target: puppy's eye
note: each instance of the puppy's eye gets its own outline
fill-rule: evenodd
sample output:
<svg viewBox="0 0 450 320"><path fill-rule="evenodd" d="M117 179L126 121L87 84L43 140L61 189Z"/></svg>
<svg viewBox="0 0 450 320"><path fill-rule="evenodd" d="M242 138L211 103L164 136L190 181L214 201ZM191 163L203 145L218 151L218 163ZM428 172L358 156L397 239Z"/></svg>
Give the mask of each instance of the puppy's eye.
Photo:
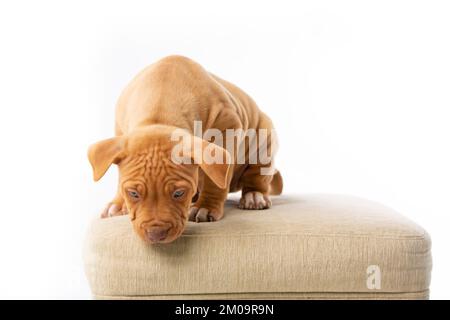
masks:
<svg viewBox="0 0 450 320"><path fill-rule="evenodd" d="M128 194L132 199L137 200L141 197L140 196L138 192L136 190L130 189L131 190L127 190Z"/></svg>
<svg viewBox="0 0 450 320"><path fill-rule="evenodd" d="M179 190L174 191L172 195L172 198L176 200L178 200L182 199L185 193L186 192L182 189L177 189Z"/></svg>

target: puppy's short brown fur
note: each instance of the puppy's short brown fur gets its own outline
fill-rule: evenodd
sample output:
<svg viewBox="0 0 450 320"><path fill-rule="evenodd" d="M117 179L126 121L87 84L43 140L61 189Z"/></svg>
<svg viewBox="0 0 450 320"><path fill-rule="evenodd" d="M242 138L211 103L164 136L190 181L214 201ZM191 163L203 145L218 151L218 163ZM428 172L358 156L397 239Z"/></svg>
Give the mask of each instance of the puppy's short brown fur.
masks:
<svg viewBox="0 0 450 320"><path fill-rule="evenodd" d="M202 121L203 130L214 128L223 132L227 129L241 129L245 132L249 129L268 129L269 135L267 139L269 153L274 151L270 143L270 131L273 127L271 120L259 110L254 101L238 87L206 71L196 62L181 56L169 56L151 65L138 74L125 89L118 101L116 112L115 137L95 143L89 148L88 156L94 172L94 181L99 180L113 163L119 166L119 183L116 196L105 208L102 217L129 214L135 230L141 238L150 243L173 241L182 233L188 220L199 222L215 221L223 218L223 208L228 192L243 191L239 207L243 209L264 209L272 206L268 194L281 194L282 180L278 170L272 175L261 175L261 168L272 166L272 162L247 164L223 163L176 164L171 159L171 153L177 142L171 140L171 134L177 129L181 128L203 147L213 149L213 153L229 159L235 157L219 146L194 136L194 121ZM249 158L249 143L245 147L245 159Z"/></svg>

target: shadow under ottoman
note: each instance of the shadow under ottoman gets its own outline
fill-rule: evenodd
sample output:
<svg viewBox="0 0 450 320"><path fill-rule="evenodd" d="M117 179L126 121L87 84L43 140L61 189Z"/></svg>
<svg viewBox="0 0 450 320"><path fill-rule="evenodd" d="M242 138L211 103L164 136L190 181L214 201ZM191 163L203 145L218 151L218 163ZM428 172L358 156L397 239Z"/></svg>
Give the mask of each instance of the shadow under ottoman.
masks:
<svg viewBox="0 0 450 320"><path fill-rule="evenodd" d="M189 223L183 235L171 244L147 245L135 235L128 216L94 220L87 235L84 250L85 269L94 297L100 299L312 299L428 299L431 271L431 242L427 233L419 226L392 210L374 202L352 197L332 195L273 196L273 208L261 211L244 211L236 208L237 200L228 200L224 220L211 223Z"/></svg>

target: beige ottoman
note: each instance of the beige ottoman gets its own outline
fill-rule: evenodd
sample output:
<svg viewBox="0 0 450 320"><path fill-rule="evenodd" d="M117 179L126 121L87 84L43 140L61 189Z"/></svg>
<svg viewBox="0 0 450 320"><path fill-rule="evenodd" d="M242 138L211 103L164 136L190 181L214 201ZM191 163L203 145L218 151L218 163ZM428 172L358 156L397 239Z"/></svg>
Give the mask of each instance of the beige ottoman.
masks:
<svg viewBox="0 0 450 320"><path fill-rule="evenodd" d="M262 211L244 211L236 208L237 199L228 201L224 220L212 223L189 223L183 236L171 244L146 245L133 232L129 218L125 216L93 221L85 242L84 257L86 274L95 298L122 299L345 299L428 299L432 260L430 238L422 228L394 211L376 203L352 197L332 195L300 195L273 197L273 208Z"/></svg>

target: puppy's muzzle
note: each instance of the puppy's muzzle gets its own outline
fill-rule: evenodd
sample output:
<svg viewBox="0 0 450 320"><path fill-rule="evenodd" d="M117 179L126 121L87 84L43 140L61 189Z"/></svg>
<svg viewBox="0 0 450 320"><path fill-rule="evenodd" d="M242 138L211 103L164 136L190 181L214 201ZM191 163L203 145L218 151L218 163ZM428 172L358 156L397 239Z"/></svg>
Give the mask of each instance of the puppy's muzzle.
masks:
<svg viewBox="0 0 450 320"><path fill-rule="evenodd" d="M151 226L146 228L145 233L146 236L149 241L154 243L162 241L166 239L170 229L170 227L164 226Z"/></svg>

